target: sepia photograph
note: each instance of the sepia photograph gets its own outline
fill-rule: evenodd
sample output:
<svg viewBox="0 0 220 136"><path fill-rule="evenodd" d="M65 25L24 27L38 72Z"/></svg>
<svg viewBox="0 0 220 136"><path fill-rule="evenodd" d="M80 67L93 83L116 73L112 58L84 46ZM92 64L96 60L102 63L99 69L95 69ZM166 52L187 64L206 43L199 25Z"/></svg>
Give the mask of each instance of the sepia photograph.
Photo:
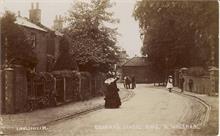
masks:
<svg viewBox="0 0 220 136"><path fill-rule="evenodd" d="M0 0L0 136L217 136L219 132L219 0L213 0Z"/></svg>

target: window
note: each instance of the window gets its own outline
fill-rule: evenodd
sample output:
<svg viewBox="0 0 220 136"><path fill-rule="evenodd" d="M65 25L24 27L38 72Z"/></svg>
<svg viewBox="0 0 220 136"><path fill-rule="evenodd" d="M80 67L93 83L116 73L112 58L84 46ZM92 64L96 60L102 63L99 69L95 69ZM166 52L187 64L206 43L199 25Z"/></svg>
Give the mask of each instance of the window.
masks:
<svg viewBox="0 0 220 136"><path fill-rule="evenodd" d="M36 38L36 34L32 33L31 33L30 37L32 48L36 48L37 43Z"/></svg>

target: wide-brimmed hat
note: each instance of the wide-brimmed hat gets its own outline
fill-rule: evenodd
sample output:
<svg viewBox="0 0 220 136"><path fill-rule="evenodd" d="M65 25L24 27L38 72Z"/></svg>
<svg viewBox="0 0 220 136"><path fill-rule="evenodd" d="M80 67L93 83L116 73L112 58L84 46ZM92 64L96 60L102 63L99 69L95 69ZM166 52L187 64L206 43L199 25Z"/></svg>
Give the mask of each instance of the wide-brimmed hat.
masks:
<svg viewBox="0 0 220 136"><path fill-rule="evenodd" d="M170 76L169 74L169 78L172 78L171 74Z"/></svg>
<svg viewBox="0 0 220 136"><path fill-rule="evenodd" d="M108 84L112 84L110 83L114 82L115 79L113 78L109 78L105 80L104 83Z"/></svg>

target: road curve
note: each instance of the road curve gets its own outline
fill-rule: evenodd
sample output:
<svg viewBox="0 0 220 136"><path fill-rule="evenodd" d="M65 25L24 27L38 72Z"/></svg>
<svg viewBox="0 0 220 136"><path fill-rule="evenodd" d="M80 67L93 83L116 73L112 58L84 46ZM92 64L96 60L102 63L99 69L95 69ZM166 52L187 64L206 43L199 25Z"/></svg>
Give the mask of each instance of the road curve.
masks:
<svg viewBox="0 0 220 136"><path fill-rule="evenodd" d="M90 113L85 115L79 116L75 118L63 121L58 122L50 125L46 131L29 131L21 135L31 135L62 136L127 136L169 136L185 134L192 131L194 129L199 129L200 125L204 118L206 111L205 106L201 103L194 99L185 97L181 95L174 93L170 93L164 88L156 88L151 85L138 85L136 89L132 90L136 95L129 100L123 103L119 109L103 109L96 111Z"/></svg>

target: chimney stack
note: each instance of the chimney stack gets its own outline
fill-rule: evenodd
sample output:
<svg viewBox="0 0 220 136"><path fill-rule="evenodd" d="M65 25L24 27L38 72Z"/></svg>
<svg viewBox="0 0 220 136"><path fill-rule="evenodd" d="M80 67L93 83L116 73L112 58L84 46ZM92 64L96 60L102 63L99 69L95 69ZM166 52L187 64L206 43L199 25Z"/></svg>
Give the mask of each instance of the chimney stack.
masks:
<svg viewBox="0 0 220 136"><path fill-rule="evenodd" d="M31 9L34 9L34 3L31 3Z"/></svg>
<svg viewBox="0 0 220 136"><path fill-rule="evenodd" d="M36 3L36 10L34 7L34 3L31 3L31 9L29 11L29 19L34 23L41 23L41 10L39 8L39 3Z"/></svg>
<svg viewBox="0 0 220 136"><path fill-rule="evenodd" d="M22 16L20 15L20 11L18 11L18 17Z"/></svg>
<svg viewBox="0 0 220 136"><path fill-rule="evenodd" d="M36 9L39 9L39 3L37 1L36 5Z"/></svg>
<svg viewBox="0 0 220 136"><path fill-rule="evenodd" d="M59 15L59 18L57 14L54 21L54 30L59 31L61 31L63 28L63 22L62 17L63 16Z"/></svg>

